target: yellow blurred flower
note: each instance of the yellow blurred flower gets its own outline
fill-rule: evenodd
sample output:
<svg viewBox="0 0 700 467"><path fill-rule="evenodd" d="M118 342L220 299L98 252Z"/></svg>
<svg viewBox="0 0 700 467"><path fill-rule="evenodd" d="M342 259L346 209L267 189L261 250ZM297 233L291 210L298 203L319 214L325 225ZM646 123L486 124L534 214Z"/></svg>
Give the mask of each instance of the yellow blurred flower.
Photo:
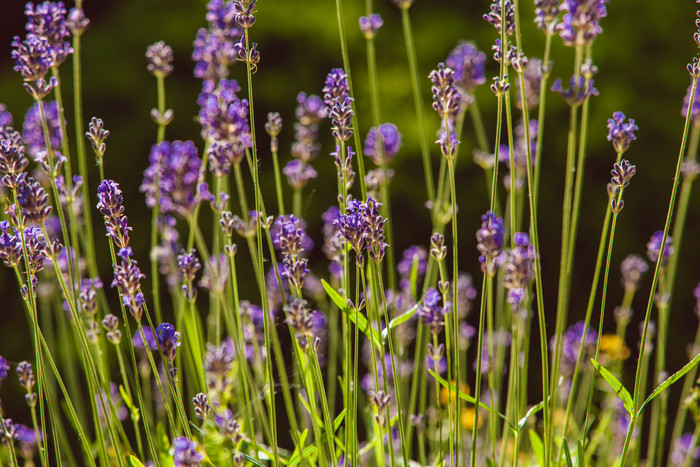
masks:
<svg viewBox="0 0 700 467"><path fill-rule="evenodd" d="M456 381L453 380L450 388L442 386L440 393L440 401L443 406L447 405L448 401L448 397L452 405L456 404L457 394L451 390L452 387L456 386ZM460 390L463 394L470 395L470 389L468 385L464 383L460 383Z"/></svg>
<svg viewBox="0 0 700 467"><path fill-rule="evenodd" d="M626 360L630 355L630 351L625 344L624 340L619 335L613 334L605 334L601 336L600 345L601 351L607 355L612 360Z"/></svg>
<svg viewBox="0 0 700 467"><path fill-rule="evenodd" d="M462 428L468 430L472 430L474 425L474 408L463 408L461 414L461 424ZM478 426L480 429L483 425L485 417L480 414L478 421Z"/></svg>

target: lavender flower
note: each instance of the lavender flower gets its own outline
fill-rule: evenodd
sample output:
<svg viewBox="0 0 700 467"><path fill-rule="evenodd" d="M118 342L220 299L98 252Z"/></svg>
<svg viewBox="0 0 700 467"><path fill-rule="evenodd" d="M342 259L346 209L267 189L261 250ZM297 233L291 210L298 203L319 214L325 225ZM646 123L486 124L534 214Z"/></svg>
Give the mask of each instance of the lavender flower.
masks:
<svg viewBox="0 0 700 467"><path fill-rule="evenodd" d="M353 133L352 120L354 113L352 106L354 99L344 92L342 95L333 99L329 114L332 124L332 133L336 141L345 141L349 140Z"/></svg>
<svg viewBox="0 0 700 467"><path fill-rule="evenodd" d="M35 6L31 3L26 3L25 14L28 20L25 28L28 34L35 35L46 39L50 48L50 53L55 65L60 65L73 51L66 39L71 35L67 28L66 17L67 12L63 2L50 2L46 1Z"/></svg>
<svg viewBox="0 0 700 467"><path fill-rule="evenodd" d="M198 393L193 399L193 404L195 408L195 415L201 419L205 419L209 416L210 408L206 394L202 393Z"/></svg>
<svg viewBox="0 0 700 467"><path fill-rule="evenodd" d="M146 194L146 204L152 208L158 203L162 213L174 212L184 217L190 216L201 199L198 188L199 172L201 161L197 155L197 150L192 141L175 141L171 142L163 142L153 146L149 158L150 165L144 173L144 178L140 190Z"/></svg>
<svg viewBox="0 0 700 467"><path fill-rule="evenodd" d="M523 73L525 85L525 101L528 108L531 109L538 105L539 102L540 86L542 78L543 68L542 60L536 58L532 58L528 60ZM516 106L521 109L522 103L520 95L516 101ZM519 93L523 92L520 86L520 79L516 81Z"/></svg>
<svg viewBox="0 0 700 467"><path fill-rule="evenodd" d="M46 242L44 235L39 227L34 226L24 229L24 239L28 263L26 266L30 274L34 275L38 272L44 269L44 262L49 256L49 248Z"/></svg>
<svg viewBox="0 0 700 467"><path fill-rule="evenodd" d="M359 201L350 199L347 203L344 215L339 213L338 216L334 221L334 225L338 227L340 234L347 241L358 256L365 246L366 225L363 218L363 206Z"/></svg>
<svg viewBox="0 0 700 467"><path fill-rule="evenodd" d="M103 215L108 237L112 238L118 248L126 248L129 244L129 236L128 232L132 230L127 223L127 218L124 214L123 197L119 184L111 180L103 180L98 188L98 201L97 208Z"/></svg>
<svg viewBox="0 0 700 467"><path fill-rule="evenodd" d="M379 263L382 260L387 246L390 246L384 242L385 236L384 237L383 226L389 221L379 215L379 207L382 204L375 201L371 198L367 198L366 202L363 203L364 209L362 214L366 229L365 235L370 257Z"/></svg>
<svg viewBox="0 0 700 467"><path fill-rule="evenodd" d="M147 348L153 350L158 349L158 344L157 339L153 330L151 327L142 327L136 330L132 338L132 347L139 349L143 349ZM143 342L145 337L145 343Z"/></svg>
<svg viewBox="0 0 700 467"><path fill-rule="evenodd" d="M215 293L224 291L228 282L229 274L229 259L225 252L218 255L212 256L205 262L204 269L199 285L206 290Z"/></svg>
<svg viewBox="0 0 700 467"><path fill-rule="evenodd" d="M12 114L8 111L6 106L0 102L0 135L4 135L4 129L7 127L11 127L12 123Z"/></svg>
<svg viewBox="0 0 700 467"><path fill-rule="evenodd" d="M200 466L204 456L196 451L196 444L194 441L190 441L187 437L182 436L173 439L171 451L172 457L175 467L191 467Z"/></svg>
<svg viewBox="0 0 700 467"><path fill-rule="evenodd" d="M626 291L636 291L643 276L648 270L649 266L643 258L637 255L629 255L621 262L620 267L622 277L621 281Z"/></svg>
<svg viewBox="0 0 700 467"><path fill-rule="evenodd" d="M692 105L690 113L690 117L694 124L696 125L700 124L700 119L697 117L700 113L700 92L696 91ZM681 112L681 116L685 118L688 112L688 108L690 103L690 99L692 88L692 81L687 90L686 95L685 95Z"/></svg>
<svg viewBox="0 0 700 467"><path fill-rule="evenodd" d="M311 165L302 161L303 160L294 159L285 166L282 171L287 177L288 182L290 186L296 189L302 189L308 182L311 179L317 178L318 174Z"/></svg>
<svg viewBox="0 0 700 467"><path fill-rule="evenodd" d="M9 365L8 365L6 360L4 357L0 356L0 383L6 378L10 369Z"/></svg>
<svg viewBox="0 0 700 467"><path fill-rule="evenodd" d="M172 48L163 41L159 41L147 47L146 56L148 62L147 69L150 73L157 77L163 78L169 75L173 70L172 62L174 58Z"/></svg>
<svg viewBox="0 0 700 467"><path fill-rule="evenodd" d="M74 35L79 36L83 34L89 25L90 21L85 15L83 10L73 7L69 12L66 21L66 26Z"/></svg>
<svg viewBox="0 0 700 467"><path fill-rule="evenodd" d="M375 37L376 33L383 25L383 21L380 15L375 13L368 16L361 16L359 19L359 27L363 34L366 39L371 39Z"/></svg>
<svg viewBox="0 0 700 467"><path fill-rule="evenodd" d="M575 366L578 359L581 342L584 339L584 351L586 355L594 351L597 340L597 333L590 328L584 337L584 322L580 321L568 328L564 335L562 340L561 357L561 371L564 376L569 377L572 375ZM554 336L550 342L550 350L555 351L555 340Z"/></svg>
<svg viewBox="0 0 700 467"><path fill-rule="evenodd" d="M231 373L235 356L233 344L230 338L225 340L218 346L208 343L204 363L204 370L206 378L207 388L217 394L223 394L227 390L233 382L231 378Z"/></svg>
<svg viewBox="0 0 700 467"><path fill-rule="evenodd" d="M402 136L397 127L391 123L385 123L375 127L371 127L367 134L364 150L364 154L372 158L375 164L382 167L384 163L389 163L398 152L402 144Z"/></svg>
<svg viewBox="0 0 700 467"><path fill-rule="evenodd" d="M283 256L284 269L281 274L286 277L292 286L298 289L303 287L305 275L308 274L307 263L307 259L303 257L305 250L303 246L303 240L306 235L304 231L300 226L301 222L293 215L280 216L276 222L279 232L276 237L276 241Z"/></svg>
<svg viewBox="0 0 700 467"><path fill-rule="evenodd" d="M447 302L441 305L440 303L442 299L441 295L435 288L431 287L426 293L422 304L418 310L418 315L424 324L430 327L432 334L439 334L444 324L444 317L451 309L451 304Z"/></svg>
<svg viewBox="0 0 700 467"><path fill-rule="evenodd" d="M551 89L553 91L558 92L569 105L573 107L581 105L588 97L600 95L595 87L593 79L587 79L581 76L577 80L575 77L571 77L569 89L563 89L561 79L557 79Z"/></svg>
<svg viewBox="0 0 700 467"><path fill-rule="evenodd" d="M23 216L27 219L35 222L40 225L44 223L52 211L52 206L48 205L49 199L49 195L41 185L33 177L27 177L22 184L18 187L17 194L17 200L19 205L22 209Z"/></svg>
<svg viewBox="0 0 700 467"><path fill-rule="evenodd" d="M328 116L328 112L325 107L324 101L318 95L308 95L301 91L297 96L297 106L295 112L296 117L302 125L309 126L318 123Z"/></svg>
<svg viewBox="0 0 700 467"><path fill-rule="evenodd" d="M306 337L312 336L312 330L314 325L311 313L305 300L298 299L295 297L290 297L288 303L284 306L284 310L287 316L286 323L295 331L295 335L302 349L306 349Z"/></svg>
<svg viewBox="0 0 700 467"><path fill-rule="evenodd" d="M455 75L454 71L443 63L439 63L437 69L430 72L429 77L432 83L431 90L433 94L433 108L440 116L442 120L448 119L452 124L456 114L460 110L461 100L461 95L455 85Z"/></svg>
<svg viewBox="0 0 700 467"><path fill-rule="evenodd" d="M249 29L255 24L256 20L254 14L256 13L255 6L257 0L233 0L233 7L235 14L235 21L244 29Z"/></svg>
<svg viewBox="0 0 700 467"><path fill-rule="evenodd" d="M97 290L103 288L103 284L99 278L89 279L83 278L80 283L79 298L82 309L87 315L94 316L97 310Z"/></svg>
<svg viewBox="0 0 700 467"><path fill-rule="evenodd" d="M20 263L22 256L22 243L16 229L14 229L14 234L7 233L11 226L8 220L0 221L0 231L2 232L0 235L0 260L8 267L15 267Z"/></svg>
<svg viewBox="0 0 700 467"><path fill-rule="evenodd" d="M505 20L505 30L507 35L512 35L515 30L515 11L514 6L510 0L505 0L504 4L505 6L505 13L502 12L501 6L502 0L492 0L489 13L483 15L483 18L493 26L494 26L500 35L503 23Z"/></svg>
<svg viewBox="0 0 700 467"><path fill-rule="evenodd" d="M11 52L11 57L15 62L14 70L20 72L25 81L24 85L26 90L35 98L44 98L58 83L57 78L51 77L47 81L45 77L51 68L56 65L52 48L46 38L39 37L33 34L28 34L24 41L20 41L19 37L15 36L11 44L13 48Z"/></svg>
<svg viewBox="0 0 700 467"><path fill-rule="evenodd" d="M670 465L674 466L689 465L695 465L694 462L700 459L700 447L697 447L697 441L693 433L688 432L682 435L681 437L674 440L671 452L669 456Z"/></svg>
<svg viewBox="0 0 700 467"><path fill-rule="evenodd" d="M534 0L535 10L535 19L534 21L539 29L550 35L554 33L558 19L559 14L561 10L561 0Z"/></svg>
<svg viewBox="0 0 700 467"><path fill-rule="evenodd" d="M121 341L122 334L118 327L119 323L119 319L115 315L111 314L106 314L102 321L102 325L106 332L106 337L109 342L115 345L119 345ZM140 337L140 333L138 333L139 339ZM136 335L133 337L136 338ZM151 335L152 337L152 330Z"/></svg>
<svg viewBox="0 0 700 467"><path fill-rule="evenodd" d="M28 152L32 157L36 157L38 153L47 149L42 125L41 114L37 102L28 110L25 116L23 127L22 137ZM46 120L51 148L55 151L60 150L62 143L62 138L59 111L58 105L56 101L50 101L46 102L42 102L44 115Z"/></svg>
<svg viewBox="0 0 700 467"><path fill-rule="evenodd" d="M111 285L113 287L118 287L124 307L128 309L137 322L140 321L143 311L143 306L145 299L143 295L140 291L140 282L145 276L138 267L136 261L132 257L132 251L130 247L125 247L120 249L117 256L121 259L120 265L113 265L114 271L114 279Z"/></svg>
<svg viewBox="0 0 700 467"><path fill-rule="evenodd" d="M326 78L325 84L322 90L323 94L323 98L329 113L334 104L334 99L341 98L345 95L349 95L350 92L348 82L348 77L342 68L333 68Z"/></svg>
<svg viewBox="0 0 700 467"><path fill-rule="evenodd" d="M171 323L161 323L156 330L156 337L164 358L171 363L174 362L176 354L176 348L180 346L180 334Z"/></svg>
<svg viewBox="0 0 700 467"><path fill-rule="evenodd" d="M503 246L506 230L503 225L503 220L494 213L489 211L481 217L482 225L476 234L477 242L477 248L480 254L479 261L484 273L492 276L495 272L496 265L496 258L501 254L501 250Z"/></svg>
<svg viewBox="0 0 700 467"><path fill-rule="evenodd" d="M194 76L211 82L215 82L228 76L228 67L236 61L237 53L234 48L234 42L240 37L240 33L227 37L222 31L217 29L213 31L202 28L197 31L195 39L193 43L193 51L191 58L195 61ZM239 31L236 27L233 31Z"/></svg>
<svg viewBox="0 0 700 467"><path fill-rule="evenodd" d="M508 298L508 302L512 305L514 310L519 309L526 296L526 288L532 275L531 265L532 261L536 258L534 249L529 242L529 237L527 233L519 232L514 234L514 247L509 250L504 266L505 275L504 280L505 287L509 289Z"/></svg>
<svg viewBox="0 0 700 467"><path fill-rule="evenodd" d="M335 152L330 153L334 158L334 160L341 183L349 190L351 188L354 181L355 173L352 168L352 159L355 154L351 146L347 146L347 154L342 154L340 150L342 148L338 145L336 145Z"/></svg>
<svg viewBox="0 0 700 467"><path fill-rule="evenodd" d="M628 186L631 179L636 172L636 167L630 164L627 160L623 159L619 163L615 163L613 168L611 172L612 176L611 183L618 188L623 188Z"/></svg>
<svg viewBox="0 0 700 467"><path fill-rule="evenodd" d="M32 366L28 361L23 361L17 364L16 371L20 385L24 388L27 393L25 396L25 400L30 407L35 407L37 399L37 395L33 391L33 387L35 383L35 379L33 373Z"/></svg>
<svg viewBox="0 0 700 467"><path fill-rule="evenodd" d="M244 156L246 148L252 147L252 141L248 119L248 101L239 99L237 95L241 88L235 80L229 80L221 79L216 85L211 81L205 81L197 102L200 107L199 114L199 121L203 129L203 136L210 140L231 143L233 151L232 162L240 161Z"/></svg>
<svg viewBox="0 0 700 467"><path fill-rule="evenodd" d="M661 254L664 231L660 230L654 233L647 245L647 255L650 261L655 263ZM665 246L663 250L662 266L666 264L668 258L674 251L672 244L672 237L667 234L666 239Z"/></svg>
<svg viewBox="0 0 700 467"><path fill-rule="evenodd" d="M560 36L563 40L565 45L571 46L578 45L585 45L590 43L603 31L598 22L607 15L605 4L608 0L564 0L561 9L564 13L561 23L557 25Z"/></svg>
<svg viewBox="0 0 700 467"><path fill-rule="evenodd" d="M402 259L397 266L397 270L402 277L406 277L410 276L415 261L417 268L416 270L418 277L422 277L425 273L427 269L427 250L422 246L414 245L404 250Z"/></svg>
<svg viewBox="0 0 700 467"><path fill-rule="evenodd" d="M609 130L607 140L612 142L614 149L618 154L622 154L627 151L631 142L637 139L633 132L639 129L638 128L633 119L629 119L627 123L625 123L625 117L624 113L618 111L613 114L613 118L608 120L607 126Z"/></svg>
<svg viewBox="0 0 700 467"><path fill-rule="evenodd" d="M102 157L106 150L106 144L104 142L109 135L109 131L104 128L104 124L102 120L92 116L89 126L89 130L86 134L86 136L90 142L94 152L95 152L98 157Z"/></svg>
<svg viewBox="0 0 700 467"><path fill-rule="evenodd" d="M473 42L468 42L462 41L451 51L445 61L445 65L454 71L454 76L455 84L459 87L462 92L462 98L468 101L467 95L471 95L477 87L486 82L485 71L486 54L479 50Z"/></svg>

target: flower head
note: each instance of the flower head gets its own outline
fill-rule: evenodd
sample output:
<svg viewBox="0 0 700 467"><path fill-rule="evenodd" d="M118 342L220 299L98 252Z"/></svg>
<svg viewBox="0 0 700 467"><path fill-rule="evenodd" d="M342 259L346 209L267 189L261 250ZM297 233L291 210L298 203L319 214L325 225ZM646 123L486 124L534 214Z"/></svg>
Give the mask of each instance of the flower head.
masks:
<svg viewBox="0 0 700 467"><path fill-rule="evenodd" d="M642 277L648 270L649 266L643 258L637 255L629 255L621 262L620 267L622 277L621 281L626 291L634 291L638 289Z"/></svg>
<svg viewBox="0 0 700 467"><path fill-rule="evenodd" d="M639 129L635 123L634 119L630 119L626 123L624 113L618 111L613 114L613 118L609 119L607 125L609 132L607 138L607 140L612 142L615 151L619 154L626 152L631 142L637 139L633 132Z"/></svg>
<svg viewBox="0 0 700 467"><path fill-rule="evenodd" d="M372 14L368 16L361 16L359 19L359 27L366 39L371 39L375 36L377 31L381 28L383 24L383 20L379 14Z"/></svg>
<svg viewBox="0 0 700 467"><path fill-rule="evenodd" d="M174 58L172 48L163 41L159 41L147 47L146 56L148 62L147 66L147 70L155 76L158 77L167 77L173 70L172 62Z"/></svg>
<svg viewBox="0 0 700 467"><path fill-rule="evenodd" d="M573 76L570 81L570 87L567 89L563 89L561 79L557 79L551 89L553 91L558 92L567 103L572 106L577 106L583 103L589 96L598 96L599 94L596 88L595 89L593 79L587 79L581 75L578 80Z"/></svg>
<svg viewBox="0 0 700 467"><path fill-rule="evenodd" d="M175 467L191 467L200 466L204 456L196 451L196 442L190 440L184 436L173 438L171 451L173 460Z"/></svg>
<svg viewBox="0 0 700 467"><path fill-rule="evenodd" d="M309 180L316 178L318 174L310 164L298 159L293 159L283 169L282 171L287 177L288 182L290 186L296 189L302 189L307 184Z"/></svg>
<svg viewBox="0 0 700 467"><path fill-rule="evenodd" d="M665 265L668 258L673 252L672 242L672 238L669 234L666 237L665 247L662 245L664 233L663 229L654 233L647 245L647 256L651 262L656 262L661 254L663 248L663 252L662 265Z"/></svg>
<svg viewBox="0 0 700 467"><path fill-rule="evenodd" d="M476 232L477 243L477 248L480 253L479 261L482 266L482 270L486 273L492 275L495 273L496 263L496 258L501 254L501 250L503 246L506 230L503 225L503 220L494 213L490 211L481 216L482 223L481 228Z"/></svg>
<svg viewBox="0 0 700 467"><path fill-rule="evenodd" d="M171 323L161 323L156 330L156 337L162 352L165 359L172 363L174 361L176 353L176 348L180 346L180 334Z"/></svg>
<svg viewBox="0 0 700 467"><path fill-rule="evenodd" d="M46 1L37 5L27 2L25 10L25 15L28 21L25 27L27 34L45 38L50 48L50 53L56 65L60 65L73 51L70 45L67 41L70 35L67 25L66 18L67 11L62 1L56 2Z"/></svg>
<svg viewBox="0 0 700 467"><path fill-rule="evenodd" d="M564 12L561 24L556 25L560 36L563 40L565 45L571 46L576 45L583 45L591 43L602 31L599 21L607 15L606 6L607 0L564 0L560 10Z"/></svg>
<svg viewBox="0 0 700 467"><path fill-rule="evenodd" d="M506 35L512 35L515 30L515 9L513 3L509 0L504 0L505 10L505 14L502 10L502 0L492 0L489 13L483 15L483 18L496 28L496 29L500 35L503 23L505 22Z"/></svg>
<svg viewBox="0 0 700 467"><path fill-rule="evenodd" d="M539 29L549 34L553 34L557 22L561 7L562 0L534 0L535 8L535 19L534 21L537 25Z"/></svg>
<svg viewBox="0 0 700 467"><path fill-rule="evenodd" d="M430 72L429 77L432 83L431 89L433 94L433 109L439 114L441 119L446 119L453 120L456 114L460 109L462 98L460 93L455 86L455 73L450 67L446 67L444 63L439 63L438 68Z"/></svg>
<svg viewBox="0 0 700 467"><path fill-rule="evenodd" d="M451 310L451 304L448 302L441 304L442 296L435 288L431 287L426 293L422 304L418 310L418 315L424 324L430 327L432 334L438 334L444 325L444 316Z"/></svg>
<svg viewBox="0 0 700 467"><path fill-rule="evenodd" d="M41 114L37 102L26 112L23 126L22 137L28 152L33 158L38 152L47 150L42 124ZM61 149L62 139L59 111L57 101L42 102L44 115L46 120L51 148L55 151Z"/></svg>
<svg viewBox="0 0 700 467"><path fill-rule="evenodd" d="M486 54L478 49L474 43L462 41L449 54L445 61L445 65L454 71L454 76L455 84L464 92L470 94L480 85L486 83L485 70Z"/></svg>
<svg viewBox="0 0 700 467"><path fill-rule="evenodd" d="M536 258L534 249L529 242L529 237L527 233L519 232L514 234L514 246L507 253L504 266L505 276L504 280L505 286L509 289L508 296L508 302L512 304L514 309L518 309L525 298L527 286L532 275L531 263Z"/></svg>
<svg viewBox="0 0 700 467"><path fill-rule="evenodd" d="M402 144L402 136L397 127L392 123L385 123L375 127L371 127L367 134L364 150L364 154L372 158L375 164L379 166L383 165L382 162L390 162L400 149Z"/></svg>
<svg viewBox="0 0 700 467"><path fill-rule="evenodd" d="M332 107L333 107L335 98L341 98L344 94L349 95L348 77L342 68L333 68L326 78L325 84L322 90L323 94L323 98L329 112Z"/></svg>

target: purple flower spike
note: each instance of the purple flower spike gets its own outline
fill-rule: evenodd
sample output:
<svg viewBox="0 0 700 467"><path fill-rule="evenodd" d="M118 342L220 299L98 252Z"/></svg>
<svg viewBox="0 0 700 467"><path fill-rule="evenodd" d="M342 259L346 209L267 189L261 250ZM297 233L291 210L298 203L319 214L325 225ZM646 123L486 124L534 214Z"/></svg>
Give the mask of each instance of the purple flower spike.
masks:
<svg viewBox="0 0 700 467"><path fill-rule="evenodd" d="M609 119L607 125L609 132L607 138L607 140L612 142L615 151L619 154L626 152L631 142L637 139L634 133L638 128L633 119L629 119L626 123L624 113L618 111L613 114L613 118Z"/></svg>
<svg viewBox="0 0 700 467"><path fill-rule="evenodd" d="M584 337L585 322L581 321L568 328L563 337L561 353L561 371L563 376L570 377L572 374L579 356L581 341L584 340L584 353L589 354L594 351L597 340L597 333L590 328ZM553 352L556 342L554 337L550 342L550 348Z"/></svg>
<svg viewBox="0 0 700 467"><path fill-rule="evenodd" d="M171 363L175 360L176 352L176 348L180 346L180 334L171 323L161 323L156 330L156 337L164 357L167 360Z"/></svg>
<svg viewBox="0 0 700 467"><path fill-rule="evenodd" d="M287 176L288 181L291 186L296 189L302 189L307 184L310 179L317 178L318 174L310 164L297 159L294 159L287 164L283 169L283 173Z"/></svg>
<svg viewBox="0 0 700 467"><path fill-rule="evenodd" d="M696 91L693 102L690 114L690 117L695 125L700 124L700 119L698 119L698 115L700 115L700 92ZM681 116L685 118L688 112L690 97L692 89L692 83L688 87L685 95L681 112Z"/></svg>
<svg viewBox="0 0 700 467"><path fill-rule="evenodd" d="M175 467L191 467L200 466L204 456L196 451L196 443L183 436L172 439L172 454Z"/></svg>
<svg viewBox="0 0 700 467"><path fill-rule="evenodd" d="M10 369L9 365L7 363L6 359L1 356L0 357L0 383L6 378Z"/></svg>
<svg viewBox="0 0 700 467"><path fill-rule="evenodd" d="M73 51L67 40L70 36L66 20L67 10L62 2L49 2L47 1L37 5L30 3L26 3L25 15L28 21L25 27L27 34L45 38L50 48L50 53L56 65L60 65Z"/></svg>
<svg viewBox="0 0 700 467"><path fill-rule="evenodd" d="M534 0L535 10L535 19L534 21L539 29L550 35L553 34L557 23L561 5L561 0Z"/></svg>
<svg viewBox="0 0 700 467"><path fill-rule="evenodd" d="M304 245L306 234L301 226L301 221L297 219L293 214L286 216L281 216L275 223L279 231L276 236L276 245L282 253L284 267L282 273L283 276L287 277L291 285L296 288L303 287L305 276L310 272L307 268L306 249Z"/></svg>
<svg viewBox="0 0 700 467"><path fill-rule="evenodd" d="M433 109L439 113L441 120L446 118L453 120L462 103L461 95L455 85L455 73L450 67L446 67L444 63L439 63L437 69L430 72L429 77L432 83L431 89L433 94Z"/></svg>
<svg viewBox="0 0 700 467"><path fill-rule="evenodd" d="M34 158L38 152L47 150L42 124L41 115L37 102L26 112L23 126L22 137L29 154ZM50 145L54 151L61 149L62 139L60 125L58 104L54 101L43 102L43 109L48 129Z"/></svg>
<svg viewBox="0 0 700 467"><path fill-rule="evenodd" d="M515 11L513 3L509 0L505 0L504 4L505 6L505 14L502 13L501 4L503 0L493 0L491 4L489 13L483 15L483 18L493 26L494 26L500 35L501 29L505 17L506 35L512 35L515 30Z"/></svg>
<svg viewBox="0 0 700 467"><path fill-rule="evenodd" d="M468 94L472 94L475 89L480 85L486 83L485 72L485 68L486 54L478 49L474 43L462 41L450 53L444 63L454 71L454 77L456 85Z"/></svg>
<svg viewBox="0 0 700 467"><path fill-rule="evenodd" d="M334 68L327 76L324 86L322 90L323 94L323 98L329 112L332 107L333 107L335 98L339 98L345 95L349 95L349 87L347 79L347 75L342 68Z"/></svg>
<svg viewBox="0 0 700 467"><path fill-rule="evenodd" d="M31 177L27 177L24 182L18 188L18 203L22 209L23 214L26 218L39 224L43 224L52 211L52 206L48 204L49 196L41 184Z"/></svg>
<svg viewBox="0 0 700 467"><path fill-rule="evenodd" d="M146 57L148 62L147 69L150 73L157 77L167 77L173 70L172 64L174 57L172 48L163 41L158 41L147 48Z"/></svg>
<svg viewBox="0 0 700 467"><path fill-rule="evenodd" d="M651 262L656 262L661 254L663 236L664 232L660 230L654 233L647 245L647 256ZM666 236L665 248L663 250L662 266L666 264L668 257L672 254L674 250L672 246L672 237L669 235Z"/></svg>
<svg viewBox="0 0 700 467"><path fill-rule="evenodd" d="M4 104L0 103L0 134L3 134L4 127L10 127L12 124L12 119L13 121L12 115L7 109L7 108Z"/></svg>
<svg viewBox="0 0 700 467"><path fill-rule="evenodd" d="M389 163L398 152L402 145L402 136L397 127L391 123L385 123L375 127L371 127L368 133L365 141L364 154L372 158L376 165L383 166L382 162Z"/></svg>
<svg viewBox="0 0 700 467"><path fill-rule="evenodd" d="M585 45L590 43L603 31L598 22L607 15L605 4L608 0L564 0L560 10L564 12L561 24L556 25L560 36L563 40L565 45L571 46L578 45Z"/></svg>
<svg viewBox="0 0 700 467"><path fill-rule="evenodd" d="M494 213L489 211L481 217L482 223L481 228L477 231L476 236L478 242L477 248L480 253L479 262L481 263L483 272L490 275L495 274L496 265L496 258L501 254L501 250L503 246L506 230L503 225L503 220Z"/></svg>
<svg viewBox="0 0 700 467"><path fill-rule="evenodd" d="M599 94L596 88L595 89L593 79L586 80L582 75L578 80L573 76L570 81L570 87L567 89L563 89L561 79L557 79L551 89L553 91L558 92L567 103L571 106L577 106L581 104L590 96L598 96Z"/></svg>
<svg viewBox="0 0 700 467"><path fill-rule="evenodd" d="M137 330L135 332L132 339L132 343L133 347L139 349L143 349L147 346L150 350L155 350L159 347L153 329L150 327L142 327L143 335L142 337L141 331ZM144 342L144 336L145 338L145 345Z"/></svg>
<svg viewBox="0 0 700 467"><path fill-rule="evenodd" d="M451 305L448 301L444 306L440 304L442 298L440 294L435 288L431 287L426 293L422 304L418 310L418 315L424 324L430 327L432 334L439 334L444 324L444 316L450 311Z"/></svg>
<svg viewBox="0 0 700 467"><path fill-rule="evenodd" d="M22 252L22 246L21 239L15 230L14 234L8 233L10 229L10 224L8 220L0 221L0 260L8 267L14 267L18 265L21 260Z"/></svg>
<svg viewBox="0 0 700 467"><path fill-rule="evenodd" d="M514 310L518 310L526 295L526 289L532 275L531 264L535 257L534 249L529 242L529 237L527 233L519 232L514 234L514 247L508 252L506 261L504 266L505 276L504 280L505 286L509 289L508 298L508 302L512 305Z"/></svg>
<svg viewBox="0 0 700 467"><path fill-rule="evenodd" d="M361 16L359 19L359 26L362 32L366 39L371 39L375 37L377 31L381 28L383 24L383 20L379 14L372 14L368 16Z"/></svg>
<svg viewBox="0 0 700 467"><path fill-rule="evenodd" d="M648 271L649 266L642 257L635 255L629 255L621 262L620 267L622 277L621 281L626 291L632 292L637 290L643 275Z"/></svg>
<svg viewBox="0 0 700 467"><path fill-rule="evenodd" d="M297 96L297 101L298 105L295 111L295 115L296 117L302 125L307 126L318 123L328 116L323 99L315 95L308 95L301 91Z"/></svg>
<svg viewBox="0 0 700 467"><path fill-rule="evenodd" d="M144 173L144 179L140 190L146 194L146 202L149 207L154 207L157 200L162 213L173 212L187 218L194 210L201 200L198 191L199 170L202 162L197 155L197 150L192 141L175 141L173 142L163 142L153 146L149 158L150 164Z"/></svg>
<svg viewBox="0 0 700 467"><path fill-rule="evenodd" d="M352 119L354 114L352 106L353 99L347 93L343 93L341 96L333 98L332 105L329 114L332 124L332 134L337 141L345 141L349 140L353 133Z"/></svg>

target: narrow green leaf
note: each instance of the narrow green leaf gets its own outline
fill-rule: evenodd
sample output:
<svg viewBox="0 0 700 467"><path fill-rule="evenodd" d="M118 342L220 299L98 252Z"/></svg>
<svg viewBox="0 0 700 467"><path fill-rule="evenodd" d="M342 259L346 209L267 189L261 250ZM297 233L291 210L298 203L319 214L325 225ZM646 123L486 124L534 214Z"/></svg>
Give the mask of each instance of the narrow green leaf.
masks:
<svg viewBox="0 0 700 467"><path fill-rule="evenodd" d="M254 465L261 467L265 467L265 464L264 464L253 457L247 454L243 453L241 453L245 460L249 462Z"/></svg>
<svg viewBox="0 0 700 467"><path fill-rule="evenodd" d="M609 371L592 358L591 357L591 362L613 389L622 401L625 409L631 417L633 414L634 411L632 398L629 392L617 378Z"/></svg>
<svg viewBox="0 0 700 467"><path fill-rule="evenodd" d="M448 388L452 392L457 393L460 398L474 405L477 403L475 398L466 394L461 391L457 390L454 384L449 383L441 377L433 370L428 370L431 375L443 386ZM493 409L489 406L479 401L478 404L481 407L489 411L490 413L499 417L505 421L514 432L516 430L505 415Z"/></svg>
<svg viewBox="0 0 700 467"><path fill-rule="evenodd" d="M414 255L411 268L410 275L410 288L413 299L417 299L417 286L418 268L420 260L418 255Z"/></svg>
<svg viewBox="0 0 700 467"><path fill-rule="evenodd" d="M382 341L386 341L388 336L388 330L392 330L396 327L408 321L415 315L419 308L418 303L409 310L390 321L388 326L382 331L381 335Z"/></svg>
<svg viewBox="0 0 700 467"><path fill-rule="evenodd" d="M524 427L527 422L528 418L532 415L543 409L544 404L542 403L544 402L539 402L539 403L530 408L527 412L518 422L518 433L520 433Z"/></svg>
<svg viewBox="0 0 700 467"><path fill-rule="evenodd" d="M128 395L123 386L124 385L119 385L119 391L122 398L125 404L128 408L132 417L138 422L140 419L140 415L139 408L134 406L132 399Z"/></svg>
<svg viewBox="0 0 700 467"><path fill-rule="evenodd" d="M340 310L347 314L352 322L357 325L359 330L363 332L373 343L379 350L381 347L381 338L379 332L371 326L365 316L358 311L356 307L351 308L345 299L339 294L322 278L322 284L327 294Z"/></svg>
<svg viewBox="0 0 700 467"><path fill-rule="evenodd" d="M570 452L569 451L568 445L565 438L562 440L562 444L563 450L565 456L567 467L573 467L573 464Z"/></svg>
<svg viewBox="0 0 700 467"><path fill-rule="evenodd" d="M130 455L129 458L130 462L133 467L144 467L144 465L139 459L132 455Z"/></svg>
<svg viewBox="0 0 700 467"><path fill-rule="evenodd" d="M644 407L659 394L674 383L688 372L695 366L700 362L700 353L684 366L677 372L672 375L660 384L649 396L642 404L638 410L637 417L640 416Z"/></svg>
<svg viewBox="0 0 700 467"><path fill-rule="evenodd" d="M531 446L534 453L540 466L544 465L544 452L543 443L539 436L534 429L530 429L528 433Z"/></svg>
<svg viewBox="0 0 700 467"><path fill-rule="evenodd" d="M312 444L304 448L301 453L296 455L291 458L288 464L288 467L293 467L300 463L300 462L303 457L307 457L314 453L318 448L318 446L321 446L325 444L329 435L328 432L324 432L321 436L321 439L317 440ZM335 419L333 423L333 431L335 432L340 427L348 409L346 407Z"/></svg>

